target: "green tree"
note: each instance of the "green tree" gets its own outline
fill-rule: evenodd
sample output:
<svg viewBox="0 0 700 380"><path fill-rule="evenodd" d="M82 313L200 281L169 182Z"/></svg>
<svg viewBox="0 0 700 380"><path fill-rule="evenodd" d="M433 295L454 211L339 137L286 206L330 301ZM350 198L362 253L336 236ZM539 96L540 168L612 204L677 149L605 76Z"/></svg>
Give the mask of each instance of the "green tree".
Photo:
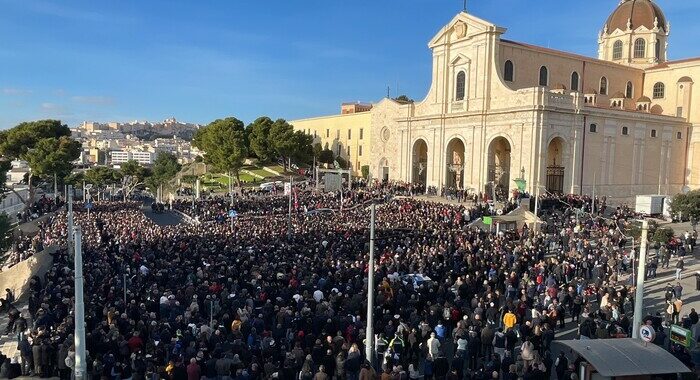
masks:
<svg viewBox="0 0 700 380"><path fill-rule="evenodd" d="M205 152L204 161L208 164L212 165L216 171L227 174L231 177L235 177L238 184L240 185L239 173L248 154L248 150L246 145L245 130L243 122L233 117L216 120L198 131L193 142L193 145Z"/></svg>
<svg viewBox="0 0 700 380"><path fill-rule="evenodd" d="M24 122L11 129L0 132L0 153L6 162L16 159L20 159L28 162L30 169L30 174L27 180L29 187L29 194L26 200L19 193L15 192L27 208L34 202L36 179L53 180L54 175L62 179L72 171L72 162L80 156L80 145L70 138L70 129L57 120L41 120L30 122Z"/></svg>
<svg viewBox="0 0 700 380"><path fill-rule="evenodd" d="M103 166L98 166L90 169L85 172L84 177L86 183L93 185L97 193L98 200L100 199L100 195L105 188L120 183L122 178L120 172L109 167Z"/></svg>
<svg viewBox="0 0 700 380"><path fill-rule="evenodd" d="M700 219L700 190L694 190L684 194L678 194L674 196L671 202L671 209L674 214L680 214L683 219L689 219L696 221Z"/></svg>
<svg viewBox="0 0 700 380"><path fill-rule="evenodd" d="M85 177L84 172L73 172L64 179L64 183L68 185L72 185L74 189L75 188L81 188L82 190L83 182L84 180L85 182Z"/></svg>
<svg viewBox="0 0 700 380"><path fill-rule="evenodd" d="M318 161L320 162L328 165L333 164L335 158L334 155L333 151L329 149L325 149L319 154Z"/></svg>
<svg viewBox="0 0 700 380"><path fill-rule="evenodd" d="M641 222L633 221L627 226L626 231L626 235L633 237L635 241L639 241L641 237L641 229L642 225ZM648 224L649 228L648 233L648 238L652 238L656 232L658 228L658 223L653 220L649 220Z"/></svg>
<svg viewBox="0 0 700 380"><path fill-rule="evenodd" d="M73 167L72 162L80 156L81 144L67 136L63 136L58 138L46 138L38 140L34 148L26 152L23 157L27 162L32 171L33 175L43 179L52 179L54 175L62 179L69 175L72 171Z"/></svg>
<svg viewBox="0 0 700 380"><path fill-rule="evenodd" d="M166 152L160 152L153 164L151 179L158 185L162 185L172 180L182 168L174 154Z"/></svg>
<svg viewBox="0 0 700 380"><path fill-rule="evenodd" d="M130 197L134 190L141 186L145 185L147 178L151 175L150 171L142 166L136 160L129 160L120 166L122 193L124 201L127 201Z"/></svg>
<svg viewBox="0 0 700 380"><path fill-rule="evenodd" d="M313 160L314 154L313 141L313 137L307 134L300 130L296 130L293 136L294 150L292 154L292 158L299 163L309 163Z"/></svg>
<svg viewBox="0 0 700 380"><path fill-rule="evenodd" d="M369 165L363 165L361 168L362 177L365 179L368 179L369 177L370 168Z"/></svg>
<svg viewBox="0 0 700 380"><path fill-rule="evenodd" d="M275 151L270 142L270 131L274 122L268 117L260 117L248 126L247 130L249 134L249 153L253 154L263 163L267 163L274 159L275 155Z"/></svg>
<svg viewBox="0 0 700 380"><path fill-rule="evenodd" d="M318 161L323 150L322 145L319 143L315 143L313 146L313 157Z"/></svg>
<svg viewBox="0 0 700 380"><path fill-rule="evenodd" d="M296 149L294 135L293 127L283 119L277 119L271 127L269 135L269 141L277 156L283 159L285 169L287 169L289 162L294 154Z"/></svg>
<svg viewBox="0 0 700 380"><path fill-rule="evenodd" d="M406 95L401 95L393 99L396 101L402 103L411 103L415 101Z"/></svg>
<svg viewBox="0 0 700 380"><path fill-rule="evenodd" d="M335 156L335 161L340 169L348 169L348 162L343 157L339 156L337 156L336 158Z"/></svg>
<svg viewBox="0 0 700 380"><path fill-rule="evenodd" d="M0 215L0 250L4 251L10 247L13 241L14 237L12 231L12 224L9 216L3 211Z"/></svg>
<svg viewBox="0 0 700 380"><path fill-rule="evenodd" d="M674 237L674 233L673 229L666 227L662 227L664 228L657 228L653 235L652 240L653 241L660 244L666 244Z"/></svg>

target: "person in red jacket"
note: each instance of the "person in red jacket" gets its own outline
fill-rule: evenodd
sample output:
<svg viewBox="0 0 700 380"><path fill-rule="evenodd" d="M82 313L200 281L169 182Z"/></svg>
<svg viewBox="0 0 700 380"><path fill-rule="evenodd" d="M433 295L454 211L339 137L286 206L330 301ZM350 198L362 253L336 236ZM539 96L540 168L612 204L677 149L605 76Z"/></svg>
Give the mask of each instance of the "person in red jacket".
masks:
<svg viewBox="0 0 700 380"><path fill-rule="evenodd" d="M187 370L188 380L200 380L201 376L201 369L197 362L195 358L191 358L193 359L190 359L190 363L187 367Z"/></svg>
<svg viewBox="0 0 700 380"><path fill-rule="evenodd" d="M139 332L135 332L132 337L128 340L127 344L129 348L131 353L138 351L142 348L143 344L143 342L139 335L141 334Z"/></svg>

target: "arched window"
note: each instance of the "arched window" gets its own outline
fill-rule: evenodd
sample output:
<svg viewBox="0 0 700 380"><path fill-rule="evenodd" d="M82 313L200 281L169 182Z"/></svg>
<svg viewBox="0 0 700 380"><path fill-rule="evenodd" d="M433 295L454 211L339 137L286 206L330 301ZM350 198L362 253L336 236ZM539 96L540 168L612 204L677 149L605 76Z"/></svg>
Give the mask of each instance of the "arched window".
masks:
<svg viewBox="0 0 700 380"><path fill-rule="evenodd" d="M546 66L542 66L540 69L539 76L539 85L542 86L548 86L548 70Z"/></svg>
<svg viewBox="0 0 700 380"><path fill-rule="evenodd" d="M514 77L514 67L512 61L508 60L505 63L504 67L503 76L505 81L512 82Z"/></svg>
<svg viewBox="0 0 700 380"><path fill-rule="evenodd" d="M628 127L622 127L622 135L626 135L624 136L628 135Z"/></svg>
<svg viewBox="0 0 700 380"><path fill-rule="evenodd" d="M646 42L643 38L639 38L635 40L634 45L634 58L642 58L646 57Z"/></svg>
<svg viewBox="0 0 700 380"><path fill-rule="evenodd" d="M622 59L623 46L623 42L619 40L616 40L613 46L613 59L616 60Z"/></svg>
<svg viewBox="0 0 700 380"><path fill-rule="evenodd" d="M590 133L597 133L597 125L595 124L590 124L590 130L589 128Z"/></svg>
<svg viewBox="0 0 700 380"><path fill-rule="evenodd" d="M573 72L571 75L571 87L570 87L572 91L578 91L579 89L579 75L577 72Z"/></svg>
<svg viewBox="0 0 700 380"><path fill-rule="evenodd" d="M629 99L633 98L634 94L633 90L633 86L631 82L629 81L628 80L626 87L625 97Z"/></svg>
<svg viewBox="0 0 700 380"><path fill-rule="evenodd" d="M661 99L665 97L665 87L664 83L660 82L658 82L654 85L653 90L653 98L656 99Z"/></svg>
<svg viewBox="0 0 700 380"><path fill-rule="evenodd" d="M464 100L465 96L466 74L464 71L460 71L457 76L456 83L456 90L455 99L456 101L460 101Z"/></svg>
<svg viewBox="0 0 700 380"><path fill-rule="evenodd" d="M601 76L599 90L600 95L607 95L608 89L608 82L607 78L603 76L602 78Z"/></svg>

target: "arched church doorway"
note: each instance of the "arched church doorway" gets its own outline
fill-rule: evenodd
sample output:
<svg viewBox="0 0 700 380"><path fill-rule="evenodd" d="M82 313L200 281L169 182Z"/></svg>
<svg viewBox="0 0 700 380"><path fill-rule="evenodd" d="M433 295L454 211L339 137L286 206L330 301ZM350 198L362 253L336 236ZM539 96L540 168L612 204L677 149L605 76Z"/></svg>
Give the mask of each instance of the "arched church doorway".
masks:
<svg viewBox="0 0 700 380"><path fill-rule="evenodd" d="M445 184L448 188L463 189L464 187L465 152L465 146L461 139L457 138L453 138L447 145L446 160L447 165L446 176L446 180Z"/></svg>
<svg viewBox="0 0 700 380"><path fill-rule="evenodd" d="M490 143L488 151L488 180L487 189L489 197L499 201L503 201L508 199L508 195L510 176L511 145L505 137L498 137Z"/></svg>
<svg viewBox="0 0 700 380"><path fill-rule="evenodd" d="M413 171L412 182L417 184L421 184L425 185L427 182L427 171L428 151L428 147L426 141L422 139L418 139L414 144L412 152L412 165Z"/></svg>
<svg viewBox="0 0 700 380"><path fill-rule="evenodd" d="M564 154L565 142L561 137L557 137L552 139L548 146L547 151L546 188L548 192L556 194L563 194L564 186L565 167L564 166Z"/></svg>

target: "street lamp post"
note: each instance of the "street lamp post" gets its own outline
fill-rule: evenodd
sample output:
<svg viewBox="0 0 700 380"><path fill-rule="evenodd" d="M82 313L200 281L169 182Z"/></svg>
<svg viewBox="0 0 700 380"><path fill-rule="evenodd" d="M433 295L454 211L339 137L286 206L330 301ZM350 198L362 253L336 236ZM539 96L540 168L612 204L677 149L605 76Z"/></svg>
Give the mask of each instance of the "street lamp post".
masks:
<svg viewBox="0 0 700 380"><path fill-rule="evenodd" d="M371 207L370 236L369 257L367 296L367 322L365 342L366 342L365 351L366 359L372 362L374 347L373 318L374 300L374 251L375 229L375 221L376 205L372 202Z"/></svg>
<svg viewBox="0 0 700 380"><path fill-rule="evenodd" d="M642 223L640 250L637 273L633 320L632 331L632 338L639 338L639 329L641 325L642 318L644 317L643 312L644 283L646 271L647 238L649 225L647 220L645 219Z"/></svg>
<svg viewBox="0 0 700 380"><path fill-rule="evenodd" d="M85 330L84 309L83 286L82 249L82 235L80 226L75 226L75 246L74 269L74 278L75 284L74 288L75 308L75 334L74 338L75 352L75 379L83 379L87 378L86 367L87 362L85 346Z"/></svg>

